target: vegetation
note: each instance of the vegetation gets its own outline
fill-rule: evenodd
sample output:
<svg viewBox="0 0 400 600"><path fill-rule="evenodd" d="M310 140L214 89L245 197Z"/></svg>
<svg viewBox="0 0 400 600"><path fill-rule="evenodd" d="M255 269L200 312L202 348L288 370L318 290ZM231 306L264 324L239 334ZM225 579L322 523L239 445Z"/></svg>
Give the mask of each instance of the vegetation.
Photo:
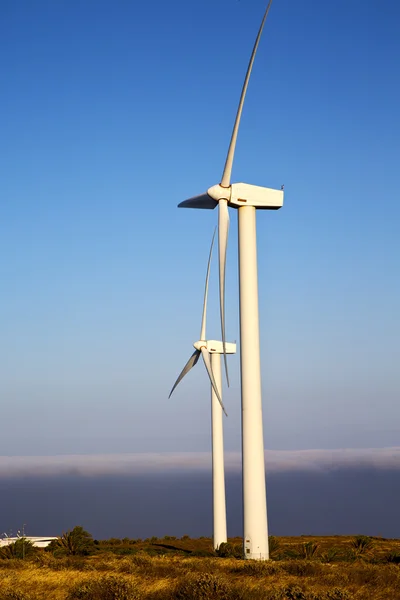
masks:
<svg viewBox="0 0 400 600"><path fill-rule="evenodd" d="M352 540L351 544L354 550L355 556L360 556L364 555L368 553L372 550L373 546L373 541L371 537L362 535L358 535Z"/></svg>
<svg viewBox="0 0 400 600"><path fill-rule="evenodd" d="M272 560L265 562L247 561L241 560L241 539L231 539L215 553L209 538L194 540L186 536L178 540L172 536L145 540L119 539L96 541L83 528L79 527L64 534L46 550L36 549L26 552L29 543L25 541L25 559L14 549L1 548L0 561L0 600L281 600L400 600L400 540L386 540L381 538L351 537L331 537L271 538L270 543Z"/></svg>
<svg viewBox="0 0 400 600"><path fill-rule="evenodd" d="M235 544L227 542L228 543L221 543L219 547L216 551L216 556L223 558L242 558L243 554L242 544Z"/></svg>
<svg viewBox="0 0 400 600"><path fill-rule="evenodd" d="M95 544L92 535L86 531L80 526L76 526L70 531L63 533L60 537L55 540L53 540L47 548L47 551L52 552L56 556L87 556L95 551Z"/></svg>
<svg viewBox="0 0 400 600"><path fill-rule="evenodd" d="M0 548L0 559L14 559L12 558L23 559L33 555L37 550L30 540L22 537L7 546L5 546Z"/></svg>
<svg viewBox="0 0 400 600"><path fill-rule="evenodd" d="M136 586L132 583L121 577L105 575L97 579L95 578L88 581L79 582L73 586L68 593L67 600L133 600L141 597L136 591Z"/></svg>

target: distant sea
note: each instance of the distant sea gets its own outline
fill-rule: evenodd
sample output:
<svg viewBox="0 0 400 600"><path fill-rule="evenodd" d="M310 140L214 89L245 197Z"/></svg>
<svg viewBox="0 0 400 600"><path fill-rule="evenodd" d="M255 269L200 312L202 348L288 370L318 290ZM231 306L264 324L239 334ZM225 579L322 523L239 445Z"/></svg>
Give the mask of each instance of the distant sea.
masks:
<svg viewBox="0 0 400 600"><path fill-rule="evenodd" d="M211 472L180 472L97 476L77 475L26 476L10 477L3 475L0 480L0 497L1 503L0 532L18 531L24 523L28 535L57 535L77 525L82 525L98 539L114 537L145 538L155 536L173 535L179 537L186 534L193 537L210 536L212 532ZM268 519L271 534L280 536L308 534L323 535L365 534L400 539L400 470L368 467L349 467L314 472L298 470L268 473L267 479ZM228 472L226 480L228 523L228 536L240 536L242 531L241 474Z"/></svg>

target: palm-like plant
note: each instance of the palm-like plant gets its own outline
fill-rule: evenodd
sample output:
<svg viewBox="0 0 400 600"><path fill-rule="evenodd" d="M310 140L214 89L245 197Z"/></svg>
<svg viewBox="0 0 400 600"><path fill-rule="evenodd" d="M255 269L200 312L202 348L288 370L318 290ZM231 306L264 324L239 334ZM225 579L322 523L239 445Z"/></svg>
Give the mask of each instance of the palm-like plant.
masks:
<svg viewBox="0 0 400 600"><path fill-rule="evenodd" d="M319 547L319 544L315 542L309 541L310 542L303 543L300 547L300 553L301 557L305 559L309 559L313 558L315 554L316 554Z"/></svg>
<svg viewBox="0 0 400 600"><path fill-rule="evenodd" d="M371 537L362 535L357 535L359 536L355 536L351 542L351 545L355 554L358 556L366 554L371 550L374 544Z"/></svg>
<svg viewBox="0 0 400 600"><path fill-rule="evenodd" d="M329 563L333 562L338 559L341 555L340 550L337 548L332 547L334 548L328 548L321 556L321 561L325 563Z"/></svg>
<svg viewBox="0 0 400 600"><path fill-rule="evenodd" d="M47 548L54 553L75 556L84 556L90 554L94 549L94 541L91 534L86 531L80 526L76 526L71 530L64 533L50 544Z"/></svg>
<svg viewBox="0 0 400 600"><path fill-rule="evenodd" d="M276 537L272 536L269 536L269 553L270 557L276 557L281 546L279 541Z"/></svg>
<svg viewBox="0 0 400 600"><path fill-rule="evenodd" d="M21 559L31 555L37 550L31 541L25 538L21 537L14 542L4 547L0 548L0 558L5 559L12 559L17 558Z"/></svg>

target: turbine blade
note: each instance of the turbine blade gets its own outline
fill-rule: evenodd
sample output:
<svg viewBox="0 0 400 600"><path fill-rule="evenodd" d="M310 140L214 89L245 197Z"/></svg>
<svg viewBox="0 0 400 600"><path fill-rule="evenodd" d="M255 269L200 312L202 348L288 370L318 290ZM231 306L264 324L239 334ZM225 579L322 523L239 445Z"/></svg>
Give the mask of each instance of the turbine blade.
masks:
<svg viewBox="0 0 400 600"><path fill-rule="evenodd" d="M205 209L214 209L217 205L217 201L213 200L207 193L197 196L196 196L181 202L178 207L188 208Z"/></svg>
<svg viewBox="0 0 400 600"><path fill-rule="evenodd" d="M210 269L212 255L214 240L215 238L216 228L213 235L209 254L207 270L205 285L203 308L202 322L201 327L200 340L206 340L206 317L207 307L208 289Z"/></svg>
<svg viewBox="0 0 400 600"><path fill-rule="evenodd" d="M200 355L200 351L196 350L195 351L191 356L177 379L170 393L168 398L170 398L173 392L177 386L183 378L191 369L191 368L195 366L198 360Z"/></svg>
<svg viewBox="0 0 400 600"><path fill-rule="evenodd" d="M250 59L246 75L243 86L232 134L221 182L221 187L229 187L231 182L231 174L237 138L244 102L249 81L252 70L255 57L263 29L272 1L273 0L269 0L253 49Z"/></svg>
<svg viewBox="0 0 400 600"><path fill-rule="evenodd" d="M210 357L208 350L204 347L202 347L201 352L206 369L210 379L211 384L219 402L224 413L227 417L227 414L221 398L220 392L219 391L213 374Z"/></svg>
<svg viewBox="0 0 400 600"><path fill-rule="evenodd" d="M225 320L225 273L227 248L229 225L229 214L228 205L226 200L219 200L219 217L218 226L219 234L218 238L219 244L219 278L220 300L220 308L221 328L224 357L225 372L228 386L229 386L229 380L227 364L226 351Z"/></svg>

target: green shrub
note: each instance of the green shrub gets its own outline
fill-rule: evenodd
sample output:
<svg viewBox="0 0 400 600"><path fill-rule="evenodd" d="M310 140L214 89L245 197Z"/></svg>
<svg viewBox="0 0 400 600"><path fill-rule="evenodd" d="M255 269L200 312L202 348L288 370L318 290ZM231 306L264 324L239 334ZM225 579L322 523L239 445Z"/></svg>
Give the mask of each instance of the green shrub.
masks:
<svg viewBox="0 0 400 600"><path fill-rule="evenodd" d="M299 553L301 557L305 559L309 559L313 558L316 554L318 550L319 546L320 545L314 542L310 541L309 542L303 543L299 548Z"/></svg>
<svg viewBox="0 0 400 600"><path fill-rule="evenodd" d="M326 552L322 553L320 557L321 562L326 563L331 563L339 559L341 555L339 549L332 547L333 548L328 548Z"/></svg>
<svg viewBox="0 0 400 600"><path fill-rule="evenodd" d="M62 556L66 555L73 556L87 556L94 552L96 549L92 535L86 531L80 526L76 526L71 530L64 533L58 538L50 543L46 548L47 551L52 552L56 556ZM116 540L120 543L120 540Z"/></svg>
<svg viewBox="0 0 400 600"><path fill-rule="evenodd" d="M374 543L371 537L362 535L358 535L353 538L351 545L354 551L357 556L366 554L373 548Z"/></svg>
<svg viewBox="0 0 400 600"><path fill-rule="evenodd" d="M351 548L347 548L340 554L339 559L344 562L348 562L350 563L355 561L359 558L359 554L353 549Z"/></svg>
<svg viewBox="0 0 400 600"><path fill-rule="evenodd" d="M280 543L277 538L273 536L269 536L268 540L269 546L269 553L270 557L276 557L281 546Z"/></svg>
<svg viewBox="0 0 400 600"><path fill-rule="evenodd" d="M29 557L34 555L38 550L31 541L25 538L18 538L15 542L8 545L0 548L0 558L5 559L13 559L15 558L20 559Z"/></svg>
<svg viewBox="0 0 400 600"><path fill-rule="evenodd" d="M242 546L237 544L233 544L229 542L222 542L216 551L216 555L221 558L234 558L243 559L243 550Z"/></svg>
<svg viewBox="0 0 400 600"><path fill-rule="evenodd" d="M287 549L284 553L284 558L295 559L302 559L309 560L317 557L318 552L319 544L314 542L308 541L310 542L305 542L301 544L294 548Z"/></svg>

